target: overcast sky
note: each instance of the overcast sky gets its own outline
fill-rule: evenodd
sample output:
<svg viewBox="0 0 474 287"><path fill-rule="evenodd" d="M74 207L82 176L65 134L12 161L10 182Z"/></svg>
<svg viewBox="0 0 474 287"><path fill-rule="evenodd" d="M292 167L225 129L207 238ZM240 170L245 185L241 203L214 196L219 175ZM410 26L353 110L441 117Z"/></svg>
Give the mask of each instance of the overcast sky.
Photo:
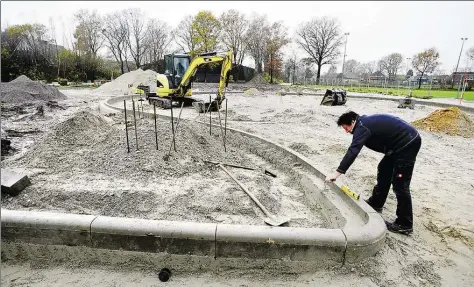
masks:
<svg viewBox="0 0 474 287"><path fill-rule="evenodd" d="M457 62L462 42L460 37L467 37L459 66L463 67L468 63L464 53L467 49L474 46L474 2L456 2L452 1L440 2L358 2L354 1L346 2L250 1L157 1L151 2L128 1L1 1L1 20L2 30L8 25L38 22L50 27L50 19L54 21L58 43L67 42L65 35L71 35L74 29L73 14L81 8L96 9L103 14L134 7L145 9L149 17L157 18L175 27L184 16L197 14L201 10L209 10L218 15L230 9L235 9L249 15L253 12L267 15L270 21L283 21L288 28L289 36L294 37L295 28L304 21L309 21L312 17L329 16L337 17L340 21L343 32L349 32L347 47L347 59L354 59L360 62L374 61L393 52L399 52L406 58L427 48L436 47L440 53L441 69L449 73L453 70ZM338 66L340 71L342 64L342 59Z"/></svg>

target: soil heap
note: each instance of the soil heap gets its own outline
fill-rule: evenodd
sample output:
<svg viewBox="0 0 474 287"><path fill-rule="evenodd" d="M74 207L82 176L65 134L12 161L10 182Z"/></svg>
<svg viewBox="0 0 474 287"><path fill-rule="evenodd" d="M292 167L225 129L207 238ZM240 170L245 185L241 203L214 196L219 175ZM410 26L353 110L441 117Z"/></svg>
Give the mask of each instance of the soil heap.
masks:
<svg viewBox="0 0 474 287"><path fill-rule="evenodd" d="M103 84L99 88L95 89L93 93L96 94L123 95L128 94L130 91L129 85L136 87L139 85L147 85L152 87L156 86L156 72L152 70L148 70L144 71L141 69L137 69L137 70L126 73L120 76L114 80L110 82Z"/></svg>
<svg viewBox="0 0 474 287"><path fill-rule="evenodd" d="M138 144L140 150L136 151L135 131L133 125L133 119L129 117L128 139L130 144L130 153L127 153L126 135L123 124L111 126L101 116L89 111L82 111L74 114L71 118L57 125L36 147L25 154L15 165L27 167L43 168L49 173L54 174L63 173L73 175L79 173L101 174L114 177L125 178L149 179L150 175L179 177L191 174L203 168L202 159L214 160L219 159L244 165L249 163L241 152L230 146L225 154L222 145L222 138L215 136L209 136L208 130L203 126L196 123L180 122L176 138L176 153L172 148L170 158L165 160L172 142L171 126L169 121L158 121L158 151L156 147L154 128L154 124L144 120L137 126Z"/></svg>
<svg viewBox="0 0 474 287"><path fill-rule="evenodd" d="M7 83L1 83L1 94L0 98L1 102L8 103L25 103L43 101L54 101L63 100L67 98L65 95L60 92L57 88L37 82L30 80L27 76L22 75L12 81Z"/></svg>
<svg viewBox="0 0 474 287"><path fill-rule="evenodd" d="M255 74L255 75L251 80L247 82L247 84L252 85L264 85L269 83L264 79L264 78L262 74Z"/></svg>
<svg viewBox="0 0 474 287"><path fill-rule="evenodd" d="M413 125L418 128L424 130L436 132L441 132L449 135L456 136L462 136L468 138L474 137L474 124L467 114L462 111L456 107L451 107L449 108L436 110L426 117L412 122Z"/></svg>

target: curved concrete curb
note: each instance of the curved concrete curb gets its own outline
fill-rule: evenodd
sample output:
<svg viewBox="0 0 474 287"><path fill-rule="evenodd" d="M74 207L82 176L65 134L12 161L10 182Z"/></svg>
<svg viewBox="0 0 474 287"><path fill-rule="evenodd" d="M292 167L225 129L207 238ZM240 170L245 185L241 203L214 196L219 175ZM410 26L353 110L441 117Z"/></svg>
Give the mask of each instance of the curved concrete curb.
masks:
<svg viewBox="0 0 474 287"><path fill-rule="evenodd" d="M363 200L357 201L347 196L337 184L329 184L330 191L321 191L308 175L314 175L321 180L325 180L325 175L320 172L316 165L304 156L294 151L256 135L232 128L228 128L229 135L234 133L251 138L257 141L271 146L289 157L287 162L296 162L309 174L301 176L299 183L305 191L308 198L311 202L317 202L325 206L323 213L326 219L333 226L339 227L343 233L346 241L346 250L344 253L344 260L348 262L354 262L370 256L374 254L381 249L384 241L386 230L385 224L381 216L377 213L367 204ZM112 104L128 99L126 97L114 98L102 102L106 107L116 111L122 111L122 109L116 107ZM263 153L258 154L267 159L275 153L268 149L260 149L267 151ZM355 220L354 212L360 217L362 224ZM168 120L170 116L160 115L156 116ZM145 113L145 116L152 117L152 113ZM218 129L218 125L212 125ZM206 122L201 124L210 125ZM252 150L257 153L260 151Z"/></svg>
<svg viewBox="0 0 474 287"><path fill-rule="evenodd" d="M329 184L329 190L322 190L315 182L326 177L308 159L298 153L258 136L228 127L228 138L231 143L233 138L244 137L253 139L256 145L250 145L249 150L272 162L295 162L293 166L285 166L284 170L295 175L298 183L303 189L309 201L324 205L326 210L323 214L334 228L305 228L238 225L151 220L42 212L6 210L2 208L2 240L6 242L79 246L85 246L102 249L134 251L152 253L163 253L181 255L194 255L218 261L222 259L267 260L308 263L312 266L330 266L355 262L373 255L382 247L385 238L386 228L382 218L363 201L356 201L345 194L337 184ZM131 96L121 96L102 102L101 110L123 111L112 104L131 98ZM161 118L170 119L164 115L156 115ZM150 112L144 116L154 117Z"/></svg>

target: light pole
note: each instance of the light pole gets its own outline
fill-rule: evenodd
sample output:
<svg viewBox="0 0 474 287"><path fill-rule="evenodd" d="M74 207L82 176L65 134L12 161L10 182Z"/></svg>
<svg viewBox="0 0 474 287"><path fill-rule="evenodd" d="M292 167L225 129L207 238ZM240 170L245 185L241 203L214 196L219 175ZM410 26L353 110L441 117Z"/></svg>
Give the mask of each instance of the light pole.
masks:
<svg viewBox="0 0 474 287"><path fill-rule="evenodd" d="M344 32L345 38L345 45L343 58L342 73L342 81L344 81L344 68L345 64L346 52L347 40L347 36L351 34L347 32L345 34Z"/></svg>
<svg viewBox="0 0 474 287"><path fill-rule="evenodd" d="M461 38L462 42L462 44L460 52L457 63L455 71L456 74L458 67L461 55L462 55L462 52L465 39L466 40L468 40L468 38Z"/></svg>
<svg viewBox="0 0 474 287"><path fill-rule="evenodd" d="M452 87L454 87L454 79L455 73L457 73L458 68L460 60L461 55L462 53L464 42L464 41L468 39L469 38L461 38L462 42L462 44L458 59L457 64L455 70L454 74L453 72Z"/></svg>

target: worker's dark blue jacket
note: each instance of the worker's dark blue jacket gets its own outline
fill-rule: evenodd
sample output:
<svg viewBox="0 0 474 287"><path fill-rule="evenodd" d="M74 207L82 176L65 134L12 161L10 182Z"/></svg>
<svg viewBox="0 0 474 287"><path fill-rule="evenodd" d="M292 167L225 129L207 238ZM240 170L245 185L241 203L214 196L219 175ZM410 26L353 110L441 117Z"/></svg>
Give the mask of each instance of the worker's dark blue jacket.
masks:
<svg viewBox="0 0 474 287"><path fill-rule="evenodd" d="M393 155L401 151L410 144L413 140L419 136L418 131L407 122L395 116L384 114L378 114L376 115L363 115L358 118L352 132L353 136L353 139L351 144L340 164L337 171L341 173L345 173L354 161L357 156L364 145L368 148L377 152L383 153L387 155Z"/></svg>

